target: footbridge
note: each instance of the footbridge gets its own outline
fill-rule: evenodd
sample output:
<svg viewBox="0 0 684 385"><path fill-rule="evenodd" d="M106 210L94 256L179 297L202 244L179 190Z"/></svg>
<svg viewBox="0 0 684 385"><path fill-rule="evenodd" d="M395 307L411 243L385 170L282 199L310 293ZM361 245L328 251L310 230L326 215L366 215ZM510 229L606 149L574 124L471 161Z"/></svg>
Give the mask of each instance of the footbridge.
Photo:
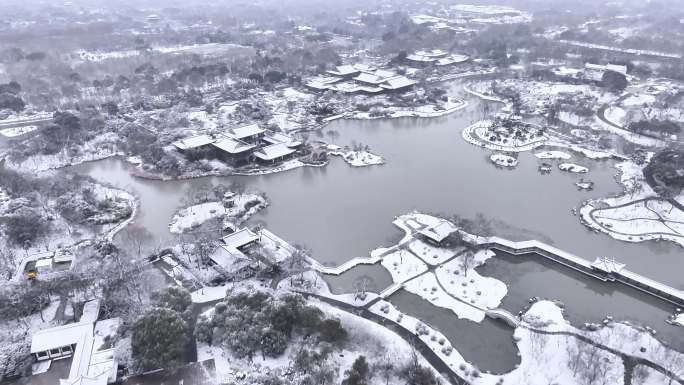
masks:
<svg viewBox="0 0 684 385"><path fill-rule="evenodd" d="M521 321L514 315L508 311L504 309L500 308L486 310L485 314L489 317L495 319L500 319L510 325L511 327L516 328L519 326Z"/></svg>

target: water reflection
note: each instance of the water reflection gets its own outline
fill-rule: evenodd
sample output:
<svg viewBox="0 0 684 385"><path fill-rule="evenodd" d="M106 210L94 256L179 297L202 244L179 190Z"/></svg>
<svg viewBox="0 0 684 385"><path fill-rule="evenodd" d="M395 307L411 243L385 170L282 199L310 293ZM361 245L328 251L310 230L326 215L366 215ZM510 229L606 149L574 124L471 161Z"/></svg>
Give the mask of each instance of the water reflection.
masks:
<svg viewBox="0 0 684 385"><path fill-rule="evenodd" d="M657 337L679 350L684 352L684 332L681 328L663 322L676 310L674 306L631 287L624 285L597 280L562 265L534 255L515 256L507 253L497 251L496 257L488 260L486 264L477 268L479 274L496 278L508 284L508 292L501 306L515 314L528 306L530 298L535 297L558 300L566 305L566 317L574 326L580 326L586 322L600 322L608 315L619 321L628 321L640 325L650 326L657 331Z"/></svg>
<svg viewBox="0 0 684 385"><path fill-rule="evenodd" d="M452 311L433 305L414 294L401 290L390 297L390 302L402 312L417 318L434 328L440 331L468 362L475 364L480 370L500 374L513 370L520 361L519 352L513 340L513 329L502 321L486 317L481 323L477 323L456 317Z"/></svg>

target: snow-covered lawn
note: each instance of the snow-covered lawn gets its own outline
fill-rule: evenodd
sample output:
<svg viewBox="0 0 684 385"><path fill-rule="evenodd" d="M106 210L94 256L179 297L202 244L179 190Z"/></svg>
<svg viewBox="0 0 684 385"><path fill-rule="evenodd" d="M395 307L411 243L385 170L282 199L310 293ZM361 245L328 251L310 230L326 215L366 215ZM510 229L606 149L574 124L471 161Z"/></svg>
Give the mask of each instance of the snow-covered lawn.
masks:
<svg viewBox="0 0 684 385"><path fill-rule="evenodd" d="M609 199L597 202L591 202L580 209L581 218L591 227L609 234L616 239L632 242L657 239L667 239L684 245L684 212L666 201L640 201L629 203L626 196L627 205L616 207L611 206L602 207L601 203L609 205Z"/></svg>
<svg viewBox="0 0 684 385"><path fill-rule="evenodd" d="M507 287L505 283L494 278L481 276L474 268L483 264L487 261L486 260L494 256L493 252L489 250L482 250L475 253L473 260L469 262L463 262L467 254L462 254L458 257L437 268L435 272L439 281L448 293L481 309L494 309L500 306L501 300L507 295ZM464 269L468 269L464 273Z"/></svg>
<svg viewBox="0 0 684 385"><path fill-rule="evenodd" d="M610 106L605 111L605 118L609 121L621 127L624 127L626 122L627 112L623 108L615 106Z"/></svg>
<svg viewBox="0 0 684 385"><path fill-rule="evenodd" d="M623 161L614 166L620 171L620 180L626 191L619 196L587 201L580 209L579 213L582 223L591 228L608 234L615 239L630 242L638 242L664 239L684 245L684 212L680 210L669 202L659 199L650 199L646 201L641 200L658 196L645 181L642 167L631 161ZM654 154L648 153L647 160ZM682 199L683 194L677 199Z"/></svg>
<svg viewBox="0 0 684 385"><path fill-rule="evenodd" d="M467 319L476 322L480 322L484 320L485 315L485 311L477 308L466 302L456 299L444 290L439 283L434 273L428 272L404 284L404 289L425 299L436 306L451 310L458 318Z"/></svg>
<svg viewBox="0 0 684 385"><path fill-rule="evenodd" d="M414 239L408 245L409 249L426 263L430 265L440 265L450 258L454 257L460 250L456 250L447 248L435 247L427 243L420 239Z"/></svg>
<svg viewBox="0 0 684 385"><path fill-rule="evenodd" d="M382 259L381 264L391 273L393 282L404 282L409 279L426 272L428 268L426 264L412 253L401 249L387 255Z"/></svg>
<svg viewBox="0 0 684 385"><path fill-rule="evenodd" d="M629 96L620 102L622 106L629 107L641 107L645 105L649 105L655 103L656 99L655 95L645 94L635 94Z"/></svg>
<svg viewBox="0 0 684 385"><path fill-rule="evenodd" d="M169 225L170 232L178 234L197 227L204 223L213 219L224 221L228 221L238 224L244 221L266 206L267 204L266 200L260 195L247 193L238 195L231 200L235 204L231 207L226 207L226 203L217 201L213 201L187 207L178 211L173 217Z"/></svg>

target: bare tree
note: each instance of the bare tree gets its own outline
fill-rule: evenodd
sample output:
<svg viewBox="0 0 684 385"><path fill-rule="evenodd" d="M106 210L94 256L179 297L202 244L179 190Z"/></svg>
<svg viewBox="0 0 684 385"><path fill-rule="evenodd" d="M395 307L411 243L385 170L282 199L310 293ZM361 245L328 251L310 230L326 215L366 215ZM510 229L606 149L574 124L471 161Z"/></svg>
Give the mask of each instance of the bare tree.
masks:
<svg viewBox="0 0 684 385"><path fill-rule="evenodd" d="M375 370L379 373L380 377L385 380L386 385L389 385L389 382L393 375L394 371L394 365L388 355L383 357L382 361L375 365Z"/></svg>
<svg viewBox="0 0 684 385"><path fill-rule="evenodd" d="M192 248L192 253L196 259L198 268L208 265L211 254L216 250L216 245L214 239L203 236L199 236L195 241Z"/></svg>
<svg viewBox="0 0 684 385"><path fill-rule="evenodd" d="M373 281L371 277L367 275L363 275L354 280L354 288L356 293L355 298L365 299L368 290Z"/></svg>
<svg viewBox="0 0 684 385"><path fill-rule="evenodd" d="M463 275L467 277L468 272L472 267L474 263L475 255L473 251L471 250L467 250L461 255L460 260L460 266L463 273Z"/></svg>
<svg viewBox="0 0 684 385"><path fill-rule="evenodd" d="M598 384L605 385L609 382L608 374L611 362L609 357L602 353L601 349L591 344L580 342L575 340L575 344L570 342L567 345L569 361L568 366L573 372L574 377L579 379L583 384L590 385Z"/></svg>
<svg viewBox="0 0 684 385"><path fill-rule="evenodd" d="M303 274L309 268L308 258L310 254L310 250L303 246L299 245L294 245L295 249L293 253L287 258L286 263L289 271L291 284L293 281L293 277L297 274L299 274L299 282L303 281Z"/></svg>
<svg viewBox="0 0 684 385"><path fill-rule="evenodd" d="M145 227L133 224L126 226L122 232L122 239L128 250L139 259L141 258L146 247L152 244L154 236Z"/></svg>
<svg viewBox="0 0 684 385"><path fill-rule="evenodd" d="M660 343L655 354L659 359L659 363L672 374L669 377L668 385L672 385L675 380L680 380L684 379L684 355Z"/></svg>
<svg viewBox="0 0 684 385"><path fill-rule="evenodd" d="M4 272L5 276L8 281L12 279L17 268L17 264L18 260L14 250L9 248L5 248L0 250L0 272Z"/></svg>
<svg viewBox="0 0 684 385"><path fill-rule="evenodd" d="M642 365L638 365L633 368L632 373L632 384L635 385L643 385L645 382L648 376L648 370L646 366Z"/></svg>

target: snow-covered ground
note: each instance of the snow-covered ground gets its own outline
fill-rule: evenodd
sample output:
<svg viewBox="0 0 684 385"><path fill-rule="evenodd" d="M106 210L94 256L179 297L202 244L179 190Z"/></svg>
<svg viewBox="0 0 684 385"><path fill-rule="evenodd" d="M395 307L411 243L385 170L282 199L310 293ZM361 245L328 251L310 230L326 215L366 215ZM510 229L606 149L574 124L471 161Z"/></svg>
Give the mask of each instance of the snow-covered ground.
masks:
<svg viewBox="0 0 684 385"><path fill-rule="evenodd" d="M450 310L459 318L466 319L476 322L482 322L485 317L485 311L474 306L451 295L441 286L434 273L428 272L404 284L403 288L407 291L417 295L423 298L434 305L440 307Z"/></svg>
<svg viewBox="0 0 684 385"><path fill-rule="evenodd" d="M631 161L625 161L615 164L620 173L620 181L625 189L622 195L585 202L578 212L583 224L597 231L604 232L616 239L629 242L640 242L648 240L667 240L684 245L684 212L669 202L659 199L656 194L645 181L642 167ZM649 153L649 159L653 153Z"/></svg>
<svg viewBox="0 0 684 385"><path fill-rule="evenodd" d="M326 317L338 319L348 334L347 341L342 349L334 353L334 362L337 369L333 383L341 383L345 373L352 365L355 359L363 354L370 364L390 363L394 368L400 368L408 362L415 350L411 345L400 336L388 329L371 321L339 309L319 300L311 299L308 302L322 311ZM216 374L218 382L244 385L248 374L262 374L282 372L287 372L300 347L305 341L295 341L280 357L272 358L255 355L251 362L246 359L240 359L234 356L228 351L219 346L209 346L203 343L198 343L197 347L198 361L214 358L216 365ZM384 385L386 380L377 374L370 380L369 385ZM431 367L422 355L416 353L420 366ZM392 374L388 380L397 383L401 380ZM435 371L438 378L444 383L444 379ZM207 314L214 310L210 309Z"/></svg>
<svg viewBox="0 0 684 385"><path fill-rule="evenodd" d="M552 301L535 302L528 311L516 321L518 325L514 332L514 340L520 352L521 362L513 371L499 375L482 373L471 363L466 362L456 346L452 346L443 334L417 319L402 313L389 302L381 299L369 307L372 312L416 334L455 372L473 384L483 384L520 383L538 385L553 383L585 385L588 381L584 376L587 371L597 371L609 383L622 383L624 370L621 358L605 347L661 364L669 361L677 363L683 355L664 346L647 330L608 320L595 331L576 329L564 318L562 309ZM481 276L474 269L493 256L492 251L482 250L463 263L468 253L453 251L419 242L412 233L442 223L439 218L418 213L399 216L394 223L406 232L398 247L378 250L374 256L382 258L381 263L390 273L394 282L404 289L420 296L435 305L449 309L459 317L480 323L489 313L500 313L499 304L507 291L506 284L495 279ZM349 296L329 294L326 284L308 288L316 293L358 306L368 303ZM475 243L495 241L492 238L470 237ZM592 343L583 342L575 336L587 337ZM428 270L430 266L435 266L434 272Z"/></svg>
<svg viewBox="0 0 684 385"><path fill-rule="evenodd" d="M512 168L517 166L519 161L515 158L501 153L495 153L490 156L490 160L495 164L502 167L508 167Z"/></svg>
<svg viewBox="0 0 684 385"><path fill-rule="evenodd" d="M522 152L532 150L545 144L548 139L546 136L534 137L529 137L526 139L505 138L496 142L489 139L493 136L492 130L495 130L494 122L489 120L483 120L463 129L462 134L463 139L472 144L481 147L496 151L515 152Z"/></svg>
<svg viewBox="0 0 684 385"><path fill-rule="evenodd" d="M39 128L33 125L29 125L27 126L23 126L6 128L0 130L0 135L9 138L15 138L37 131Z"/></svg>
<svg viewBox="0 0 684 385"><path fill-rule="evenodd" d="M447 292L466 302L483 309L494 309L498 307L507 293L507 287L503 282L493 278L481 276L475 269L477 267L486 263L488 259L494 256L493 252L489 250L480 250L473 255L473 260L468 264L463 262L467 254L461 254L456 258L440 266L435 270L436 276Z"/></svg>
<svg viewBox="0 0 684 385"><path fill-rule="evenodd" d="M508 373L497 375L481 372L471 363L467 362L459 352L457 346L450 346L444 335L415 318L400 312L390 302L380 301L371 307L371 311L399 325L407 330L416 332L423 341L454 371L474 385L515 384L546 385L550 383L558 383L574 385L587 385L586 373L595 371L600 374L600 378L610 384L618 384L623 382L624 368L620 357L601 347L581 341L573 335L581 335L597 343L624 353L662 364L668 359L671 364L678 365L684 362L684 356L664 346L647 332L622 323L610 323L596 331L586 331L573 328L564 318L561 310L555 303L548 301L536 302L522 317L522 323L514 332L514 340L520 352L521 362L515 369ZM557 335L540 333L536 330L544 332L564 332L569 334ZM661 380L665 377L649 373L649 377Z"/></svg>
<svg viewBox="0 0 684 385"><path fill-rule="evenodd" d="M561 171L562 171L574 173L586 173L590 170L586 167L572 163L562 163L558 166Z"/></svg>
<svg viewBox="0 0 684 385"><path fill-rule="evenodd" d="M329 152L330 155L339 156L343 158L350 166L355 167L362 167L374 165L380 165L385 163L383 158L370 152L364 150L360 151L355 151L351 150L346 152L338 151L333 151Z"/></svg>
<svg viewBox="0 0 684 385"><path fill-rule="evenodd" d="M427 265L419 258L412 253L402 249L400 249L392 253L386 255L381 261L381 265L390 272L393 282L404 282L411 278L415 277L426 272L428 269Z"/></svg>
<svg viewBox="0 0 684 385"><path fill-rule="evenodd" d="M619 126L623 127L625 126L627 113L623 108L616 106L609 106L605 111L605 118L609 121Z"/></svg>
<svg viewBox="0 0 684 385"><path fill-rule="evenodd" d="M169 225L169 230L173 233L181 233L197 227L204 223L213 219L220 220L222 226L226 221L231 223L240 224L260 210L267 206L265 198L260 195L247 193L238 195L230 199L234 206L226 207L229 202L213 201L187 207L178 211L173 217Z"/></svg>
<svg viewBox="0 0 684 385"><path fill-rule="evenodd" d="M71 156L67 154L63 151L56 154L48 155L34 155L22 160L19 162L7 161L7 166L20 171L30 171L36 173L92 161L104 159L118 155L122 155L116 147L116 143L119 139L116 133L107 133L96 137L80 146L78 154Z"/></svg>
<svg viewBox="0 0 684 385"><path fill-rule="evenodd" d="M563 160L567 160L573 157L569 154L565 152L559 151L542 151L544 152L539 152L534 155L539 159L546 159Z"/></svg>
<svg viewBox="0 0 684 385"><path fill-rule="evenodd" d="M650 147L664 147L668 144L665 141L635 133L622 128L615 127L614 125L606 123L597 116L596 116L594 121L591 125L591 128L598 131L607 131L620 136L630 142L641 146Z"/></svg>
<svg viewBox="0 0 684 385"><path fill-rule="evenodd" d="M650 50L645 50L624 48L590 43L577 41L565 40L558 40L559 42L570 45L601 50L611 51L616 52L620 52L637 55L652 56L667 58L681 59L683 55Z"/></svg>
<svg viewBox="0 0 684 385"><path fill-rule="evenodd" d="M684 327L684 313L681 313L675 317L674 322L675 323L679 325Z"/></svg>

